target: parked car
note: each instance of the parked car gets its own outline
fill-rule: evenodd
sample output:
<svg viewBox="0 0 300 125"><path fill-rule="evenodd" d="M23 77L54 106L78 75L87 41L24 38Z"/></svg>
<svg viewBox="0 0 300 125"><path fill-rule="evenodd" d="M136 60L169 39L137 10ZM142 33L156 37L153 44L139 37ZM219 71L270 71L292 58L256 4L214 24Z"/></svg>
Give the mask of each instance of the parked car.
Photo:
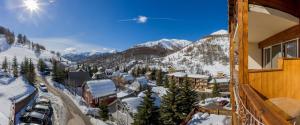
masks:
<svg viewBox="0 0 300 125"><path fill-rule="evenodd" d="M35 100L34 104L37 105L39 104L40 105L48 106L50 109L52 107L51 104L50 100L46 98L40 97L39 97Z"/></svg>
<svg viewBox="0 0 300 125"><path fill-rule="evenodd" d="M38 104L33 106L28 106L25 110L25 111L30 112L35 111L33 112L38 112L44 114L45 114L50 117L52 114L52 109L50 107L43 105Z"/></svg>
<svg viewBox="0 0 300 125"><path fill-rule="evenodd" d="M49 125L50 122L47 116L47 115L37 112L25 112L25 113L21 115L20 120L22 122L25 124L26 123L38 124L43 125Z"/></svg>
<svg viewBox="0 0 300 125"><path fill-rule="evenodd" d="M40 90L44 92L48 92L46 85L44 83L40 83Z"/></svg>

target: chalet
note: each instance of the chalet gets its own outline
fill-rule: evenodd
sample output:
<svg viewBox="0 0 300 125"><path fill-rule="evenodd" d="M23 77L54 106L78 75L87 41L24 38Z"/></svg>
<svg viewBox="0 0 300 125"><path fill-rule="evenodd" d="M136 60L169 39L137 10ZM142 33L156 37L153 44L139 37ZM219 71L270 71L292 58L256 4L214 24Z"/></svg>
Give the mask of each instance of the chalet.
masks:
<svg viewBox="0 0 300 125"><path fill-rule="evenodd" d="M177 83L181 83L184 82L184 78L187 77L194 89L198 91L202 91L206 88L208 87L208 80L209 76L197 74L190 74L182 72L177 72L173 73L167 74L168 78L171 79L175 79L176 84Z"/></svg>
<svg viewBox="0 0 300 125"><path fill-rule="evenodd" d="M121 123L124 125L131 125L134 121L134 115L138 112L138 108L142 101L143 101L143 97L146 95L142 92L140 93L139 93L137 97L131 97L120 99L117 101L116 106L117 111L113 115L113 117L118 121L116 122ZM160 107L161 100L160 96L156 93L152 93L154 94L151 96L155 98L154 105L158 107Z"/></svg>
<svg viewBox="0 0 300 125"><path fill-rule="evenodd" d="M134 81L134 77L132 75L128 74L125 74L121 76L121 80L123 84L130 84Z"/></svg>
<svg viewBox="0 0 300 125"><path fill-rule="evenodd" d="M82 90L83 94L82 96L89 106L95 107L102 103L107 104L109 104L114 101L117 97L116 87L114 82L112 80L108 79L103 79L105 80L94 80L88 81L83 85Z"/></svg>
<svg viewBox="0 0 300 125"><path fill-rule="evenodd" d="M114 69L106 69L105 72L106 75L108 76L112 75L114 71L112 70Z"/></svg>
<svg viewBox="0 0 300 125"><path fill-rule="evenodd" d="M208 82L208 89L211 89L212 90L215 84L219 86L218 87L221 93L222 92L229 92L229 85L230 79L228 78L214 78Z"/></svg>
<svg viewBox="0 0 300 125"><path fill-rule="evenodd" d="M296 125L300 124L300 77L300 56L299 52L300 48L299 44L300 32L299 18L300 16L300 0L228 0L229 33L230 47L230 65L231 79L230 84L232 108L233 125L244 124L279 125L287 125L291 124Z"/></svg>
<svg viewBox="0 0 300 125"><path fill-rule="evenodd" d="M90 77L88 72L82 71L70 71L72 72L68 72L68 84L71 86L77 87L81 87L86 81L90 80Z"/></svg>
<svg viewBox="0 0 300 125"><path fill-rule="evenodd" d="M104 73L102 70L101 72L102 67L97 69L99 70L97 72L93 74L92 78L93 80L102 79L106 79L109 77L105 74L107 73Z"/></svg>
<svg viewBox="0 0 300 125"><path fill-rule="evenodd" d="M146 77L139 77L135 79L133 83L130 84L129 88L132 90L137 92L142 91L146 89L148 85L148 79L147 81Z"/></svg>

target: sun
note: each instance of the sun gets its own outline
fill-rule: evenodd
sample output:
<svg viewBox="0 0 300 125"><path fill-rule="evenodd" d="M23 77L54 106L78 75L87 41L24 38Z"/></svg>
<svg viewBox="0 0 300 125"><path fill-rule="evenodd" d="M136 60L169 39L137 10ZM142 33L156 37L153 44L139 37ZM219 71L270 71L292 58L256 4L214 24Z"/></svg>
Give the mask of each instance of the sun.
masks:
<svg viewBox="0 0 300 125"><path fill-rule="evenodd" d="M38 0L24 0L24 4L26 8L27 9L31 11L32 12L40 10L39 9L39 5Z"/></svg>

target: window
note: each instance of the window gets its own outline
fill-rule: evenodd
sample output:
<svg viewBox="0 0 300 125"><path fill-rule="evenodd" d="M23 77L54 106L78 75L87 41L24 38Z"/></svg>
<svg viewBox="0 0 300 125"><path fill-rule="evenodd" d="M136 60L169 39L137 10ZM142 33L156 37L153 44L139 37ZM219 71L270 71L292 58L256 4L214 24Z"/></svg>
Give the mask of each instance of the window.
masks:
<svg viewBox="0 0 300 125"><path fill-rule="evenodd" d="M282 57L291 58L295 58L299 57L299 47L298 39L297 39L282 43L268 47L264 48L263 51L263 67L266 68L277 68L278 58Z"/></svg>
<svg viewBox="0 0 300 125"><path fill-rule="evenodd" d="M264 68L270 68L271 66L271 60L270 56L271 52L271 48L265 48L264 51Z"/></svg>
<svg viewBox="0 0 300 125"><path fill-rule="evenodd" d="M294 58L298 57L298 44L297 40L293 40L291 41L290 41L286 43L283 44L284 48L284 57L290 58Z"/></svg>
<svg viewBox="0 0 300 125"><path fill-rule="evenodd" d="M272 46L272 52L271 50L272 54L272 60L271 67L273 68L277 68L278 59L281 57L282 57L282 55L281 44L276 45Z"/></svg>

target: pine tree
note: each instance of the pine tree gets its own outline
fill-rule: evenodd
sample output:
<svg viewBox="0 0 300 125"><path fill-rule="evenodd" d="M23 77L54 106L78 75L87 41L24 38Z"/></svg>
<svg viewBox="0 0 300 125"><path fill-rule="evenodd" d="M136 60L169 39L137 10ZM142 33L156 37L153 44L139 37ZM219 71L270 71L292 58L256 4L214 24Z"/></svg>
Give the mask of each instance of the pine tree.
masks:
<svg viewBox="0 0 300 125"><path fill-rule="evenodd" d="M163 85L163 81L162 76L163 78L162 74L162 70L160 69L156 71L156 83L158 86L162 86Z"/></svg>
<svg viewBox="0 0 300 125"><path fill-rule="evenodd" d="M168 76L165 76L164 81L164 86L165 88L169 88L169 80Z"/></svg>
<svg viewBox="0 0 300 125"><path fill-rule="evenodd" d="M26 77L29 83L34 83L35 81L35 71L34 64L33 64L31 59L30 58L28 66L28 70L26 74Z"/></svg>
<svg viewBox="0 0 300 125"><path fill-rule="evenodd" d="M134 121L133 125L157 125L159 122L159 109L156 105L155 107L155 99L156 98L152 97L153 93L151 87L148 87L146 91L145 92L145 97L144 95L143 100L138 108L138 112L134 117Z"/></svg>
<svg viewBox="0 0 300 125"><path fill-rule="evenodd" d="M45 71L47 67L45 63L41 58L40 60L39 58L38 62L37 66L38 64L38 69L40 72L44 72Z"/></svg>
<svg viewBox="0 0 300 125"><path fill-rule="evenodd" d="M13 75L14 77L18 77L18 67L16 55L15 57L14 55L12 67L13 69Z"/></svg>
<svg viewBox="0 0 300 125"><path fill-rule="evenodd" d="M8 66L7 58L5 56L5 58L2 64L2 69L5 71L3 72L7 72Z"/></svg>
<svg viewBox="0 0 300 125"><path fill-rule="evenodd" d="M216 82L216 79L212 79L214 80L214 84L212 92L212 96L215 97L221 96L220 95L220 93L219 88Z"/></svg>
<svg viewBox="0 0 300 125"><path fill-rule="evenodd" d="M20 73L24 75L25 74L28 72L29 67L29 63L27 58L25 57L23 62L21 64L21 69Z"/></svg>
<svg viewBox="0 0 300 125"><path fill-rule="evenodd" d="M104 121L108 120L109 117L108 112L109 114L108 106L102 103L101 103L99 107L100 109L99 114L103 121L104 119Z"/></svg>
<svg viewBox="0 0 300 125"><path fill-rule="evenodd" d="M179 108L178 110L177 103L178 99L177 97L178 93L178 89L175 85L175 83L174 79L171 79L169 86L169 89L167 90L167 94L163 96L163 97L160 109L160 120L163 125L176 125L180 124L181 120L180 116L178 116L179 112L178 114Z"/></svg>
<svg viewBox="0 0 300 125"><path fill-rule="evenodd" d="M191 111L195 102L196 102L197 96L196 92L192 90L189 80L187 76L185 76L183 83L179 83L179 90L178 101L176 102L179 110L179 112L178 117L179 115L181 119L184 120L186 117Z"/></svg>

